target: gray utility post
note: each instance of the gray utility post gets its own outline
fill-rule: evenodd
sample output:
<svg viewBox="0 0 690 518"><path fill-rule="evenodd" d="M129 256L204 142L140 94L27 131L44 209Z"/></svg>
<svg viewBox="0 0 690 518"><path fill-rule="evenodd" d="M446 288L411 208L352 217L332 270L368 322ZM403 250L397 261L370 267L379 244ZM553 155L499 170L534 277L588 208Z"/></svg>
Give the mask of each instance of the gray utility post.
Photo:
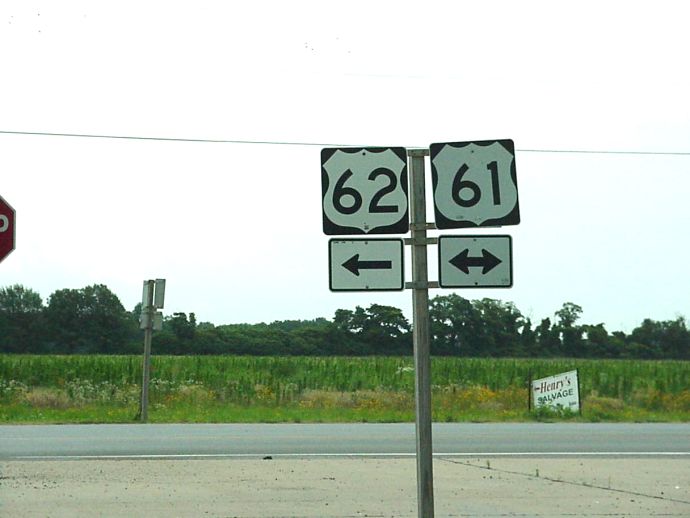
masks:
<svg viewBox="0 0 690 518"><path fill-rule="evenodd" d="M164 303L165 285L165 279L143 281L142 311L141 318L141 328L145 331L144 336L144 351L141 399L140 418L141 422L147 422L148 418L148 404L150 369L151 351L152 333L154 329L158 330L162 329L162 313L155 310L163 307Z"/></svg>
<svg viewBox="0 0 690 518"><path fill-rule="evenodd" d="M410 173L411 212L412 282L410 286L413 291L413 337L415 368L417 477L418 500L418 518L433 518L434 514L433 488L431 390L430 329L427 254L427 233L425 187L425 156L429 156L429 149L416 149L407 151L411 162Z"/></svg>

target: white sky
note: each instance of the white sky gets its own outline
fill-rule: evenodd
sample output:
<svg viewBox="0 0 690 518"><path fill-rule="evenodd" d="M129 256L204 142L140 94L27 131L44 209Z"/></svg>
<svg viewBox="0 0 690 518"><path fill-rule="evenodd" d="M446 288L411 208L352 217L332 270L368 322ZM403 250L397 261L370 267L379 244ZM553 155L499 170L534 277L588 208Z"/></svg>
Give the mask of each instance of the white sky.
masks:
<svg viewBox="0 0 690 518"><path fill-rule="evenodd" d="M69 133L153 137L423 147L435 142L511 138L518 149L690 152L689 8L685 2L576 2L336 2L4 1L0 5L0 131ZM411 293L331 293L328 289L328 238L321 229L320 146L201 143L0 134L0 193L17 211L17 248L0 266L0 285L22 284L47 297L56 290L105 283L130 310L140 299L143 279L167 278L166 315L181 310L216 324L331 317L336 309L376 303L398 306L411 316ZM489 297L512 301L536 324L570 300L584 307L584 323L604 322L609 330L631 330L647 317L664 320L690 314L689 232L690 156L518 153L516 159L522 223L496 231L514 236L514 288L457 291L466 298ZM479 233L475 231L443 231L447 234ZM435 289L430 296L453 292Z"/></svg>

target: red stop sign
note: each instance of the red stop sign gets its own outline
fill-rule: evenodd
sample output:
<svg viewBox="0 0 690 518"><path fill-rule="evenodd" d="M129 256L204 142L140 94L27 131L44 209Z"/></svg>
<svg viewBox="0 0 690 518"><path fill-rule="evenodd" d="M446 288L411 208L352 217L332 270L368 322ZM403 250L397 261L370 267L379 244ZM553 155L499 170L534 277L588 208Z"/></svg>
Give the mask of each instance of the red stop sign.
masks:
<svg viewBox="0 0 690 518"><path fill-rule="evenodd" d="M15 248L15 210L0 196L0 261L4 260Z"/></svg>

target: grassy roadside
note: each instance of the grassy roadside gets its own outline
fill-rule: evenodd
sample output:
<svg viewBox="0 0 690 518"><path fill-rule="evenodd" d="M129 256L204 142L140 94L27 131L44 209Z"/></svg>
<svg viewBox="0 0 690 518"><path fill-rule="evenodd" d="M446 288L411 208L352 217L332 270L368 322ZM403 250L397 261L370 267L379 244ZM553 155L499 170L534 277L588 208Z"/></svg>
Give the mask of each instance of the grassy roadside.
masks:
<svg viewBox="0 0 690 518"><path fill-rule="evenodd" d="M210 391L196 384L194 388L152 397L149 412L149 423L286 423L351 422L414 422L414 399L410 394L384 391L363 391L350 393L319 391L310 391L297 400L290 402L260 401L244 404L220 400ZM653 408L646 408L614 398L591 395L584 399L582 413L565 415L542 409L537 412L528 412L525 404L527 391L522 389L495 392L481 386L468 389L449 391L436 391L433 396L432 410L434 422L519 422L542 421L605 422L690 422L690 413L687 409L690 394L683 393L681 399L666 398L665 407L655 403ZM138 409L138 401L110 399L70 399L65 392L58 389L39 388L0 403L0 424L124 423L135 422Z"/></svg>
<svg viewBox="0 0 690 518"><path fill-rule="evenodd" d="M150 389L149 421L156 422L414 422L414 369L410 358L397 357L252 357L220 356L188 357L154 356ZM548 420L646 422L690 422L690 362L609 360L461 358L432 358L433 419L437 422L491 422ZM138 412L140 396L141 358L137 356L110 356L0 355L0 423L133 423ZM580 381L581 415L558 415L545 411L528 413L528 380L578 368Z"/></svg>

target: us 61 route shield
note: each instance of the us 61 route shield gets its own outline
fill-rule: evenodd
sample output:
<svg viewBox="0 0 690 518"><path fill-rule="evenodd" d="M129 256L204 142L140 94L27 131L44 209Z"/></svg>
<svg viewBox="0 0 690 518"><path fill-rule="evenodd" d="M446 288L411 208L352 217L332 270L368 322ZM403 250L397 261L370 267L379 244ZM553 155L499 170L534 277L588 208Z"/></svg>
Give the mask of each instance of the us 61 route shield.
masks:
<svg viewBox="0 0 690 518"><path fill-rule="evenodd" d="M507 140L463 142L431 144L430 148L436 224L438 229L515 225L520 223L514 147L513 140Z"/></svg>

